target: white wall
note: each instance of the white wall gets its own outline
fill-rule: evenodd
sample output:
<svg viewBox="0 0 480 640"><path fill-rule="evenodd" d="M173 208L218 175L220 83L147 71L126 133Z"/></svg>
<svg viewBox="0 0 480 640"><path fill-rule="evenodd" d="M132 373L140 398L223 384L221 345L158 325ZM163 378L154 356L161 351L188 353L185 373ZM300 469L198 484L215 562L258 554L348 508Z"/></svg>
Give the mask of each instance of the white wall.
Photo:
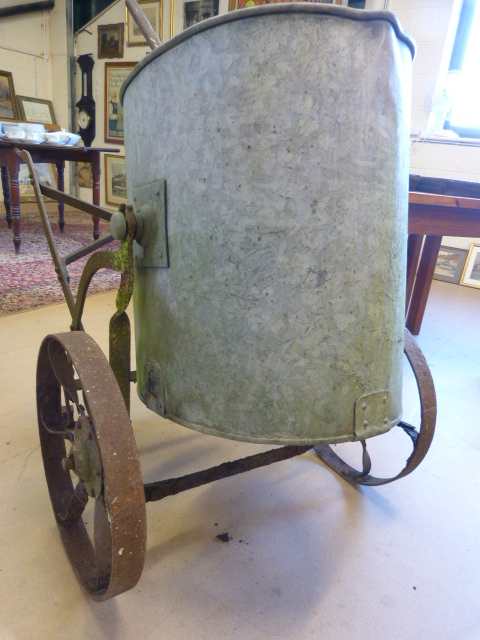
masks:
<svg viewBox="0 0 480 640"><path fill-rule="evenodd" d="M56 0L55 9L29 13L18 16L3 17L0 21L0 69L12 72L15 92L20 95L52 100L58 123L67 129L69 125L68 98L68 83L66 61L66 0ZM10 7L14 2L7 2Z"/></svg>
<svg viewBox="0 0 480 640"><path fill-rule="evenodd" d="M70 97L70 89L71 79L68 72L69 64L67 50L67 27L66 20L67 10L66 5L69 0L55 0L55 7L50 13L50 57L51 91L50 98L54 102L54 106L58 124L67 130L71 130Z"/></svg>
<svg viewBox="0 0 480 640"><path fill-rule="evenodd" d="M428 141L429 127L433 121L431 115L432 99L438 83L442 83L449 63L462 0L388 0L388 9L396 14L405 29L411 34L417 45L417 52L413 65L412 92L412 130L420 135L412 137L411 152L411 173L417 173L422 175L480 182L480 141L467 143L458 142L454 143ZM471 242L480 240L472 238L445 238L442 243L452 246L468 248Z"/></svg>
<svg viewBox="0 0 480 640"><path fill-rule="evenodd" d="M49 58L50 11L43 11L19 16L11 16L0 19L0 69L12 72L15 92L20 95L24 95L41 98L49 98L51 94L51 82Z"/></svg>

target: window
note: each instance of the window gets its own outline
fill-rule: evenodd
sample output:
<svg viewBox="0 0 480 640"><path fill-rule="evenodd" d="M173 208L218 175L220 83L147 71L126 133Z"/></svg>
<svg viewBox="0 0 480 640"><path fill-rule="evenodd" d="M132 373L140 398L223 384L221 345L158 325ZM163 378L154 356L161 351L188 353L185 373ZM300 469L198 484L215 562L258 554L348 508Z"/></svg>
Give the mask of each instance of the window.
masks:
<svg viewBox="0 0 480 640"><path fill-rule="evenodd" d="M452 106L446 118L444 128L452 130L462 137L471 137L480 138L480 3L476 0L464 0L461 12L449 69L448 90L452 99Z"/></svg>

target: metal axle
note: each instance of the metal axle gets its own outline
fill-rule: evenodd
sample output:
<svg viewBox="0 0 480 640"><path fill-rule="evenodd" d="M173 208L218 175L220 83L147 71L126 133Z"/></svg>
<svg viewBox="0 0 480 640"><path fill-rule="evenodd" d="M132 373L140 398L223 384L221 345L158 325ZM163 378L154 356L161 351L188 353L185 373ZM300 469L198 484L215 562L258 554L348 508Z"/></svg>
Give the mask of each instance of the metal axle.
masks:
<svg viewBox="0 0 480 640"><path fill-rule="evenodd" d="M183 491L216 481L220 479L232 476L300 455L312 449L313 445L305 445L303 446L287 446L271 450L226 463L201 471L176 478L150 483L144 485L146 502L160 500L168 496L175 495Z"/></svg>

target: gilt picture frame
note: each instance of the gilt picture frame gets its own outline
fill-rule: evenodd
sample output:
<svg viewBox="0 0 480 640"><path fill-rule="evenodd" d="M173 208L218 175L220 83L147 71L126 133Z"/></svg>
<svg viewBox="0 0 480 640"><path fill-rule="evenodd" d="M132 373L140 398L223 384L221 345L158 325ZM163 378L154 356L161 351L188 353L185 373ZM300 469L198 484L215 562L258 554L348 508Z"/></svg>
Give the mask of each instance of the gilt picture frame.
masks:
<svg viewBox="0 0 480 640"><path fill-rule="evenodd" d="M36 199L34 189L30 179L29 170L26 164L20 164L19 171L19 186L20 202L36 202ZM56 171L50 163L35 163L34 167L37 172L40 183L57 190L57 180Z"/></svg>
<svg viewBox="0 0 480 640"><path fill-rule="evenodd" d="M14 88L12 72L6 71L0 71L0 120L19 120L19 116L17 102Z"/></svg>
<svg viewBox="0 0 480 640"><path fill-rule="evenodd" d="M105 177L105 202L110 205L119 205L127 202L126 171L126 166L125 157L114 154L104 154L105 169L104 173Z"/></svg>
<svg viewBox="0 0 480 640"><path fill-rule="evenodd" d="M118 144L124 144L124 132L123 109L120 99L120 88L132 69L138 63L124 61L126 62L105 62L104 121L104 141Z"/></svg>
<svg viewBox="0 0 480 640"><path fill-rule="evenodd" d="M284 2L286 0L229 0L229 10L241 9L265 4ZM307 0L310 2L318 4L345 5L344 0ZM304 1L302 0L292 0L295 1Z"/></svg>
<svg viewBox="0 0 480 640"><path fill-rule="evenodd" d="M451 247L442 245L439 251L433 277L434 279L456 284L460 283L460 279L463 272L468 252L468 250Z"/></svg>
<svg viewBox="0 0 480 640"><path fill-rule="evenodd" d="M17 100L20 119L27 122L33 122L47 124L57 124L52 102L50 100L18 95L17 96Z"/></svg>
<svg viewBox="0 0 480 640"><path fill-rule="evenodd" d="M124 23L117 23L119 24L99 25L98 28L98 58L101 59L123 58L124 52L124 33L125 27Z"/></svg>
<svg viewBox="0 0 480 640"><path fill-rule="evenodd" d="M161 0L149 1L151 0L137 0L140 7L152 26L154 30L161 39L162 37L162 28L163 24L162 17L163 5ZM129 11L126 7L126 40L128 46L148 46L148 45L143 35Z"/></svg>
<svg viewBox="0 0 480 640"><path fill-rule="evenodd" d="M211 17L219 15L220 0L171 0L171 37L198 23Z"/></svg>
<svg viewBox="0 0 480 640"><path fill-rule="evenodd" d="M472 243L470 247L460 282L460 284L480 289L480 244Z"/></svg>

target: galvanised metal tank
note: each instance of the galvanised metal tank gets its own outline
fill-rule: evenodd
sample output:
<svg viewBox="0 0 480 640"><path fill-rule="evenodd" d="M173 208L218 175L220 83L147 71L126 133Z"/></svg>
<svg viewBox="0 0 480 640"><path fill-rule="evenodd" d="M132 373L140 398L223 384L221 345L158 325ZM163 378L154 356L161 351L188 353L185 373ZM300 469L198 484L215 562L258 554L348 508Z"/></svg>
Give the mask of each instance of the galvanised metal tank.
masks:
<svg viewBox="0 0 480 640"><path fill-rule="evenodd" d="M257 7L224 15L196 25L149 54L134 70L123 87L128 198L144 228L135 247L136 268L134 298L138 393L148 407L180 424L207 433L252 442L285 444L330 443L362 439L390 430L401 418L409 147L409 96L413 45L390 13L358 11L325 5L296 3Z"/></svg>

